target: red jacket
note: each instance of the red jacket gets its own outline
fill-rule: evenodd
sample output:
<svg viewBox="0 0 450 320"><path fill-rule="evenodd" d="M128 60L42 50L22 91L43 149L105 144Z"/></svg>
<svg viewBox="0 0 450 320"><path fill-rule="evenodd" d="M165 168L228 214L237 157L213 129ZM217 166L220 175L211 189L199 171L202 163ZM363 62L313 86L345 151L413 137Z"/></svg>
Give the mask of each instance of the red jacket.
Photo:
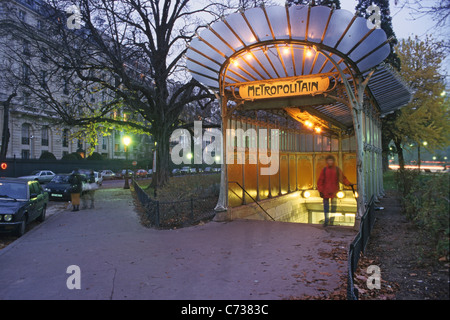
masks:
<svg viewBox="0 0 450 320"><path fill-rule="evenodd" d="M323 194L323 198L335 198L336 194L339 190L339 182L340 182L347 186L352 185L344 175L341 169L335 166L330 167L326 166L322 171L318 180L317 184L319 192Z"/></svg>

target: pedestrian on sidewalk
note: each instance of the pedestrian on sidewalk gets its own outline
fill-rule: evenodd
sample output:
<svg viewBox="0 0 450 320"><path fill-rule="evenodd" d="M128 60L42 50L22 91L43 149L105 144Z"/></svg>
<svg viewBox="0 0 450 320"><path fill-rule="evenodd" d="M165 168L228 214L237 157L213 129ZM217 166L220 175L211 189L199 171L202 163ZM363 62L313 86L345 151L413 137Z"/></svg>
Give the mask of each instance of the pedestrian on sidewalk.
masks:
<svg viewBox="0 0 450 320"><path fill-rule="evenodd" d="M337 203L336 195L339 190L339 183L343 183L344 185L348 186L352 185L344 175L341 169L335 165L336 160L334 156L328 155L326 158L326 164L327 164L320 174L317 185L321 198L323 198L324 216L325 216L324 225L325 227L328 226L329 220L329 213L335 213L336 209ZM330 208L330 199L331 201L331 211Z"/></svg>
<svg viewBox="0 0 450 320"><path fill-rule="evenodd" d="M93 170L91 170L87 178L87 184L88 186L86 191L84 191L83 200L83 204L82 209L87 209L88 203L90 200L90 204L89 208L94 210L94 205L95 191L98 187L95 181L95 175Z"/></svg>
<svg viewBox="0 0 450 320"><path fill-rule="evenodd" d="M82 178L78 170L79 169L75 169L69 177L69 182L71 185L71 191L70 189L71 196L71 200L73 208L72 211L79 211L80 201L80 195L82 191Z"/></svg>

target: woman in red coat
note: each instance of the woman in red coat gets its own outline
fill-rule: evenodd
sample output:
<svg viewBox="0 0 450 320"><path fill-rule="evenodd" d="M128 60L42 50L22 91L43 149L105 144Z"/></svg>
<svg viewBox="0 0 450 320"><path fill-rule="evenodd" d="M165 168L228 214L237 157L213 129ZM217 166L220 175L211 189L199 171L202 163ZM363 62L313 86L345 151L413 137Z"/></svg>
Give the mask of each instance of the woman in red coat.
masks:
<svg viewBox="0 0 450 320"><path fill-rule="evenodd" d="M333 214L336 210L336 195L339 190L339 182L343 183L344 185L348 186L352 185L344 175L341 169L335 165L335 160L334 156L330 155L326 157L327 166L322 170L317 184L320 195L323 199L324 212L325 218L324 226L328 226L328 217L330 210L330 198L331 200L331 211Z"/></svg>

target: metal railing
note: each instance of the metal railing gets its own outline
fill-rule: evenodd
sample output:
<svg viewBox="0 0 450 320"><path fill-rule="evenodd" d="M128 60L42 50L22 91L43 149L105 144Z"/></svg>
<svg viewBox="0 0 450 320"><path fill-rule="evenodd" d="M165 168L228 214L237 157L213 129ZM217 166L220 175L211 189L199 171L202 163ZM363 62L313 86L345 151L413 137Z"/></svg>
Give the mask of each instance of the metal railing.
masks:
<svg viewBox="0 0 450 320"><path fill-rule="evenodd" d="M266 215L270 217L272 221L275 221L275 219L260 205L258 201L251 196L244 187L242 187L240 183L236 181L230 181L227 183L232 183L236 184L242 189L244 193L250 197L261 209Z"/></svg>
<svg viewBox="0 0 450 320"><path fill-rule="evenodd" d="M374 197L372 196L366 211L361 219L360 229L359 231L350 245L348 256L348 266L347 289L347 300L358 300L358 290L354 286L354 275L357 268L361 253L364 253L372 230L375 222L375 210Z"/></svg>
<svg viewBox="0 0 450 320"><path fill-rule="evenodd" d="M217 202L217 197L213 196L201 198L190 198L189 200L167 201L161 201L152 199L141 187L133 177L132 184L139 201L145 210L146 216L150 224L158 228L176 227L190 225L204 219L210 218L215 215L214 207Z"/></svg>

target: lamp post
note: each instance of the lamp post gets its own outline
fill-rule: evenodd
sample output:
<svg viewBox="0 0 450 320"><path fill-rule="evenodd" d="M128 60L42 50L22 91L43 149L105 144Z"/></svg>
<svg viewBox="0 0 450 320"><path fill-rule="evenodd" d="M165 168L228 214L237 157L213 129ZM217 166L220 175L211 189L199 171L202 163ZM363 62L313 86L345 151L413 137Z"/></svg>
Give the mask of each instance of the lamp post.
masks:
<svg viewBox="0 0 450 320"><path fill-rule="evenodd" d="M124 189L130 189L128 178L128 147L131 143L131 138L128 136L124 136L122 140L123 143L125 147L126 162L125 171L125 178L124 176L125 181L124 185Z"/></svg>

